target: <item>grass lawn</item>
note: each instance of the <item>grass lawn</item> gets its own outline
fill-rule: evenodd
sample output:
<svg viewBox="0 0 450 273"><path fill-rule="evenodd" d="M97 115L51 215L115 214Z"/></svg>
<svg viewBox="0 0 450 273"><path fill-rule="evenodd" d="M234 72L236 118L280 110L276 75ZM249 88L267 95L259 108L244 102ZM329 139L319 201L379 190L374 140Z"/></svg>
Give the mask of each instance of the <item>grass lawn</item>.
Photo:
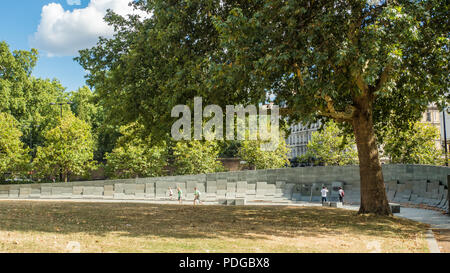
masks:
<svg viewBox="0 0 450 273"><path fill-rule="evenodd" d="M164 205L142 204L51 202L9 201L0 201L0 252L69 252L73 241L80 245L81 252L245 252L371 252L375 251L388 252L429 252L424 236L427 226L410 220L394 217L358 216L352 211L322 207L256 206L231 207L221 206Z"/></svg>

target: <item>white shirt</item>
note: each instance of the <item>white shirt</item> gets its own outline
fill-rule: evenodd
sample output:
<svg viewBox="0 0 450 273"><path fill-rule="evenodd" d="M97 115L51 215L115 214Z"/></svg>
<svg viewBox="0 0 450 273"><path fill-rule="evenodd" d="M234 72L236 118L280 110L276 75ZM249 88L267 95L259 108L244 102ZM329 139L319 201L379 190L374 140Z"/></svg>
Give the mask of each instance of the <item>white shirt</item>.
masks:
<svg viewBox="0 0 450 273"><path fill-rule="evenodd" d="M344 191L342 190L344 189L339 189L339 195L342 196Z"/></svg>
<svg viewBox="0 0 450 273"><path fill-rule="evenodd" d="M323 189L321 190L322 196L323 197L327 197L328 190L327 189Z"/></svg>

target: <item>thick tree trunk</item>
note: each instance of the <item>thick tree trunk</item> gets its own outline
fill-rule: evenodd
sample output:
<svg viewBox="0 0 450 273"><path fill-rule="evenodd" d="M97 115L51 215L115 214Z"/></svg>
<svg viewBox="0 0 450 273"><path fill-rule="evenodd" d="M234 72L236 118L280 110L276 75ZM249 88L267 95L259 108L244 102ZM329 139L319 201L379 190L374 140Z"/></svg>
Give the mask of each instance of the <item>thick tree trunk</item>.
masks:
<svg viewBox="0 0 450 273"><path fill-rule="evenodd" d="M392 215L389 204L387 199L381 165L379 158L377 145L373 127L372 112L372 107L369 98L364 98L359 101L353 116L353 127L357 146L360 165L361 195L361 204L359 212L360 214L367 213L373 213L379 215Z"/></svg>

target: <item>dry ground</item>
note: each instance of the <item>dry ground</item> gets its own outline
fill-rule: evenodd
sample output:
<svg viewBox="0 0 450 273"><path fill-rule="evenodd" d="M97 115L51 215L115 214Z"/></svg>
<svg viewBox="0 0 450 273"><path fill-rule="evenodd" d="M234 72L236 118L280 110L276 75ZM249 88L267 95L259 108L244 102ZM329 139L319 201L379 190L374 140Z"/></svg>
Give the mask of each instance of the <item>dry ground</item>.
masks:
<svg viewBox="0 0 450 273"><path fill-rule="evenodd" d="M433 229L433 232L436 239L441 252L442 253L450 253L450 230L448 229Z"/></svg>
<svg viewBox="0 0 450 273"><path fill-rule="evenodd" d="M355 212L346 210L321 207L257 206L228 207L224 206L159 205L149 204L48 202L4 201L0 203L0 252L67 252L71 251L92 252L234 252L413 252L429 252L424 236L427 226L413 221L395 217L357 216Z"/></svg>

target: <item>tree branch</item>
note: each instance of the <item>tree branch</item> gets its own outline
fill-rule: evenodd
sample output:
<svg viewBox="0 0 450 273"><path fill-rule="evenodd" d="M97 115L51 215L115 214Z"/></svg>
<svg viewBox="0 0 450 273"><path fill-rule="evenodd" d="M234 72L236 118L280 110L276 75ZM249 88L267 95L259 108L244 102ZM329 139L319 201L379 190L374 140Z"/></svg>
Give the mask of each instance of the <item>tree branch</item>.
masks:
<svg viewBox="0 0 450 273"><path fill-rule="evenodd" d="M356 84L361 91L366 92L368 91L368 86L367 84L362 77L360 73L358 73L358 75L356 77Z"/></svg>
<svg viewBox="0 0 450 273"><path fill-rule="evenodd" d="M389 80L389 74L392 69L393 68L389 65L387 66L386 66L381 74L381 75L375 87L374 92L375 92L381 89L385 83Z"/></svg>
<svg viewBox="0 0 450 273"><path fill-rule="evenodd" d="M295 63L294 66L295 70L296 68L296 73L298 78L300 82L301 87L304 87L304 82L300 67L299 67L297 63Z"/></svg>
<svg viewBox="0 0 450 273"><path fill-rule="evenodd" d="M317 96L315 97L323 98L327 103L327 108L325 109L321 109L318 114L323 116L330 117L336 120L341 122L344 121L350 121L353 119L354 107L352 106L348 106L345 112L340 111L336 111L333 100L327 95L322 96L324 97Z"/></svg>

